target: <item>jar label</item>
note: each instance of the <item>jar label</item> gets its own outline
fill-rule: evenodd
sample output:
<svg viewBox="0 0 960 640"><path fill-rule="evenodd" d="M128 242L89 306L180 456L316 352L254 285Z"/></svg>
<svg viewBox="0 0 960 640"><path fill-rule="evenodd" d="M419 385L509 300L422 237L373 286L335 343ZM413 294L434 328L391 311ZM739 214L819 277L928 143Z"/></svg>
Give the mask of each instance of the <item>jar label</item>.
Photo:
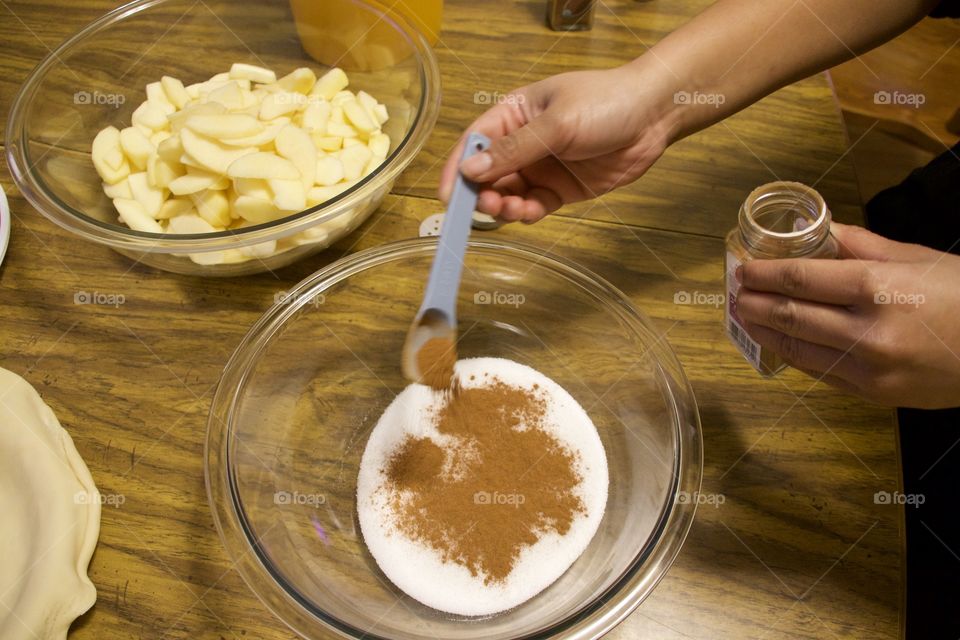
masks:
<svg viewBox="0 0 960 640"><path fill-rule="evenodd" d="M725 309L725 323L728 335L733 343L743 355L758 371L762 371L760 363L761 346L749 336L737 314L736 304L740 285L735 276L736 269L743 263L729 250L726 255L726 283L727 297Z"/></svg>

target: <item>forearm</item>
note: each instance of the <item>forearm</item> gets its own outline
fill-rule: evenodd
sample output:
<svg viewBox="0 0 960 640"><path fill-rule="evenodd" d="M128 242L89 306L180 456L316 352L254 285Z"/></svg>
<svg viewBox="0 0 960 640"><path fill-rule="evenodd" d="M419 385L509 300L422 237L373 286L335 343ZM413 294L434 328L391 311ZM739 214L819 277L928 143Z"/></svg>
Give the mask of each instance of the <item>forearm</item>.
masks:
<svg viewBox="0 0 960 640"><path fill-rule="evenodd" d="M644 78L656 78L659 96L658 117L666 124L671 142L697 131L738 111L778 88L849 59L890 39L922 19L936 4L936 0L719 0L698 16L671 34L630 65Z"/></svg>

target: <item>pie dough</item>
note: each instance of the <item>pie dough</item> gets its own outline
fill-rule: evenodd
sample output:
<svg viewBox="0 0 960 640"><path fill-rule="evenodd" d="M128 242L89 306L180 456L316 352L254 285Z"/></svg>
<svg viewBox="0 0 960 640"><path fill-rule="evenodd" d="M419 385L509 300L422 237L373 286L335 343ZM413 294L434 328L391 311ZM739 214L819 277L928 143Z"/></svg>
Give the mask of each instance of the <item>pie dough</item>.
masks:
<svg viewBox="0 0 960 640"><path fill-rule="evenodd" d="M72 621L91 607L96 599L96 589L87 576L87 568L99 535L101 500L90 473L68 434L31 385L18 375L0 368L0 513L4 514L0 534L0 638L7 640L63 640Z"/></svg>

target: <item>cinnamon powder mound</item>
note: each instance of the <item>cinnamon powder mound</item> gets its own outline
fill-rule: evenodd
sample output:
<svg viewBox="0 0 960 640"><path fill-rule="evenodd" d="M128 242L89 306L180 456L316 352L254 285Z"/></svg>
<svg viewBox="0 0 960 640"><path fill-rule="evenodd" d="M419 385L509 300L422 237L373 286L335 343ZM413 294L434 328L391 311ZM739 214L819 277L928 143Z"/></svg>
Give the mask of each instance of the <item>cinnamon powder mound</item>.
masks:
<svg viewBox="0 0 960 640"><path fill-rule="evenodd" d="M457 359L456 345L453 340L446 338L430 338L420 348L417 354L417 366L420 372L422 381L429 386L437 390L449 389L453 383L454 366Z"/></svg>
<svg viewBox="0 0 960 640"><path fill-rule="evenodd" d="M438 432L453 437L457 445L443 448L430 439L408 436L388 459L386 472L389 483L397 492L392 502L401 532L439 551L444 560L465 566L473 576L481 576L487 585L503 581L510 574L522 550L549 532L565 535L578 515L585 513L585 506L575 491L582 479L576 468L576 457L543 428L546 405L541 392L511 387L497 380L488 386L456 389L435 416Z"/></svg>

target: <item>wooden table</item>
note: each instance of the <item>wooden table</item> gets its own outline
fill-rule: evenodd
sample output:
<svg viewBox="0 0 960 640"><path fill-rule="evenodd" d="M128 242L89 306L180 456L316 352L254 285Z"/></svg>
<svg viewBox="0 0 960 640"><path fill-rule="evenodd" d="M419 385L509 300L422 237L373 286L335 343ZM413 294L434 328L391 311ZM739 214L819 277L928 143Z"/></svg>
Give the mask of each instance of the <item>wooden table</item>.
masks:
<svg viewBox="0 0 960 640"><path fill-rule="evenodd" d="M701 507L686 545L661 586L611 638L891 638L899 636L903 565L901 507L875 504L874 492L899 488L895 430L891 414L790 371L773 380L760 380L724 337L717 307L674 304L677 292L721 293L723 234L733 226L739 204L751 188L778 177L817 185L840 221L857 222L861 214L845 137L828 81L818 76L787 88L725 122L674 146L642 181L598 201L571 206L534 227L510 226L493 234L538 245L586 265L623 289L665 334L684 365L700 402L705 454L703 493L723 495L723 505ZM560 35L543 27L544 2L449 1L437 51L444 79L444 103L434 135L379 210L364 226L333 249L274 274L222 281L183 277L139 267L106 248L79 241L46 220L20 197L5 166L0 176L14 215L13 241L1 272L0 365L25 376L43 395L72 435L102 493L124 495L123 506L104 508L100 543L89 570L100 594L97 605L74 625L72 638L288 638L293 635L252 596L228 562L212 524L203 484L202 449L210 394L224 363L251 323L272 303L274 294L348 252L415 235L421 219L441 209L434 197L440 163L463 127L485 108L474 100L475 91L500 92L566 69L615 65L643 50L705 6L706 0L602 2L593 32ZM17 86L51 47L111 6L106 0L8 1L0 4L0 108L4 121ZM73 304L76 291L119 293L127 299L122 307Z"/></svg>

